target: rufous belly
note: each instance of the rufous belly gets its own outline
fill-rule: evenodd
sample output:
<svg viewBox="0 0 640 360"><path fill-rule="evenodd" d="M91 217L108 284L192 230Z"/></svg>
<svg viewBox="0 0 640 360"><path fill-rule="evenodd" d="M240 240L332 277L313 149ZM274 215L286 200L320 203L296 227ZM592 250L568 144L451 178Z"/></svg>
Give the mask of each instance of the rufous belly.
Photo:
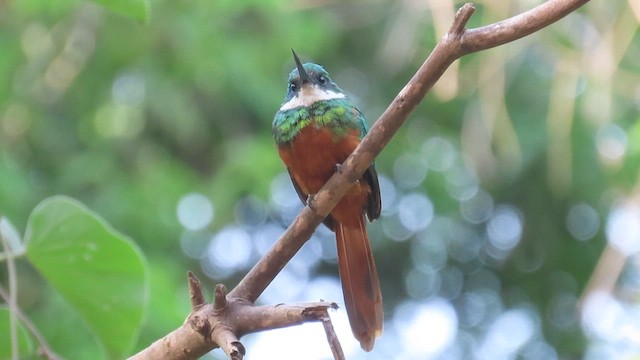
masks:
<svg viewBox="0 0 640 360"><path fill-rule="evenodd" d="M327 127L316 127L313 122L300 131L298 135L289 143L278 146L279 155L289 169L295 181L303 192L307 194L316 194L336 170L336 166L342 163L353 151L360 142L359 132L355 129L348 130L346 135L338 138ZM331 214L337 221L361 214L366 203L367 195L370 190L366 183L359 181L348 192L333 210Z"/></svg>

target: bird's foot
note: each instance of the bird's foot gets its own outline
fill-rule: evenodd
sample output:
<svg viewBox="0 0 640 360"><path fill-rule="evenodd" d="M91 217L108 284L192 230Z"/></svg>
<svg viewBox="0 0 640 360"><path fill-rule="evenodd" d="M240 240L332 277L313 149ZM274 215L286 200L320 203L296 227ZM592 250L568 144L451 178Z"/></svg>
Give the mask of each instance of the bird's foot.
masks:
<svg viewBox="0 0 640 360"><path fill-rule="evenodd" d="M342 171L342 164L338 163L336 165L335 163L334 169L335 173L340 173L341 175Z"/></svg>
<svg viewBox="0 0 640 360"><path fill-rule="evenodd" d="M306 205L313 209L314 207L314 196L313 194L309 194L307 197L306 201Z"/></svg>
<svg viewBox="0 0 640 360"><path fill-rule="evenodd" d="M309 194L307 197L306 202L306 206L307 206L315 213L317 213L315 198L315 194Z"/></svg>

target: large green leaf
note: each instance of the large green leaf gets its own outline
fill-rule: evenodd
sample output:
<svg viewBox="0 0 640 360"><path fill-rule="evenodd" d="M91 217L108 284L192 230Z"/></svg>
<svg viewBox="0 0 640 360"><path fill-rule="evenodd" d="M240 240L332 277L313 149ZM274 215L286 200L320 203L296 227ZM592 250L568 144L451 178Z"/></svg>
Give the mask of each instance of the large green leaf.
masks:
<svg viewBox="0 0 640 360"><path fill-rule="evenodd" d="M7 307L0 307L0 334L2 334L0 337L0 359L10 359L12 351L10 333L10 314ZM33 351L33 345L31 339L18 319L17 333L19 354L24 358L26 354L31 354Z"/></svg>
<svg viewBox="0 0 640 360"><path fill-rule="evenodd" d="M93 0L93 1L106 7L113 11L114 11L133 18L137 20L146 21L148 20L150 7L149 4L149 0Z"/></svg>
<svg viewBox="0 0 640 360"><path fill-rule="evenodd" d="M146 264L141 253L133 242L125 236L119 233L97 215L75 200L65 197L57 196L45 200L36 207L30 216L25 237L28 258L50 284L56 289L87 323L111 358L122 358L132 347L138 334L147 297L147 287Z"/></svg>

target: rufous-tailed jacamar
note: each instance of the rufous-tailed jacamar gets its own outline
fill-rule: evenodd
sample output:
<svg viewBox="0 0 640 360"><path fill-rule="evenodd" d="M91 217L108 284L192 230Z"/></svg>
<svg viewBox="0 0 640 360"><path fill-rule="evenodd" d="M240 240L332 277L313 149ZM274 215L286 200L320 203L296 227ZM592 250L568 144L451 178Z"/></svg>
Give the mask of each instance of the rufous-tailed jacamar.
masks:
<svg viewBox="0 0 640 360"><path fill-rule="evenodd" d="M367 131L366 122L362 114L338 86L332 81L327 72L322 66L311 63L302 64L297 55L293 52L296 68L289 74L287 95L273 121L273 133L279 154L288 170L294 186L304 204L310 195L317 193L345 159L351 154ZM371 165L358 182L353 185L323 222L336 234L339 269L346 308L353 333L365 351L373 349L375 339L382 334L383 320L382 299L377 272L366 229L364 215L371 221L380 217L381 201L376 169Z"/></svg>

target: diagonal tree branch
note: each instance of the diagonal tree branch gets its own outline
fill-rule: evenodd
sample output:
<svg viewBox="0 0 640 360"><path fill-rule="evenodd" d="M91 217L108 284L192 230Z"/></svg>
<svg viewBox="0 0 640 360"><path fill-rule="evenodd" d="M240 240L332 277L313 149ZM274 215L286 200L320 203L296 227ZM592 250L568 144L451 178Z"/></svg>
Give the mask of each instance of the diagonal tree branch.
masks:
<svg viewBox="0 0 640 360"><path fill-rule="evenodd" d="M513 41L531 34L542 29L559 20L588 2L590 0L550 0L530 10L500 22L478 28L464 31L464 37L461 39L463 54L464 55L495 47Z"/></svg>
<svg viewBox="0 0 640 360"><path fill-rule="evenodd" d="M254 302L286 264L312 235L315 229L328 214L347 191L362 175L404 122L410 113L424 97L453 61L465 55L514 41L545 27L569 14L589 0L551 0L524 13L500 22L475 29L464 29L475 8L470 2L460 8L449 31L438 43L422 66L373 125L360 144L341 166L341 171L336 173L315 196L278 240L270 251L261 259L229 294L230 297L236 297Z"/></svg>
<svg viewBox="0 0 640 360"><path fill-rule="evenodd" d="M497 23L475 29L464 28L476 8L470 3L463 5L458 12L451 27L416 73L375 123L360 144L341 166L341 171L337 172L309 202L290 226L270 249L224 299L216 297L215 303L224 305L226 316L217 315L213 312L200 314L199 312L214 307L209 304L193 311L185 325L153 344L133 358L140 359L152 358L179 359L192 359L220 345L226 346L216 333L216 327L205 334L186 325L195 316L205 316L209 325L222 321L222 333L231 330L234 339L250 332L266 330L272 327L257 324L273 322L269 318L277 313L282 315L282 305L270 307L254 307L253 304L276 276L311 236L316 228L353 184L357 181L402 125L410 113L419 103L451 64L462 56L510 42L531 34L563 18L587 2L589 0L550 0L528 11ZM175 349L184 351L161 357L145 357L148 351L154 351L168 342L172 343ZM278 327L294 325L306 321L323 321L327 317L319 316L304 318L302 310L294 322L278 322ZM181 339L193 336L195 332L201 341L181 343ZM323 311L332 306L321 302ZM234 356L225 350L230 358L243 358ZM153 352L159 356L164 352ZM188 348L189 354L184 353Z"/></svg>

